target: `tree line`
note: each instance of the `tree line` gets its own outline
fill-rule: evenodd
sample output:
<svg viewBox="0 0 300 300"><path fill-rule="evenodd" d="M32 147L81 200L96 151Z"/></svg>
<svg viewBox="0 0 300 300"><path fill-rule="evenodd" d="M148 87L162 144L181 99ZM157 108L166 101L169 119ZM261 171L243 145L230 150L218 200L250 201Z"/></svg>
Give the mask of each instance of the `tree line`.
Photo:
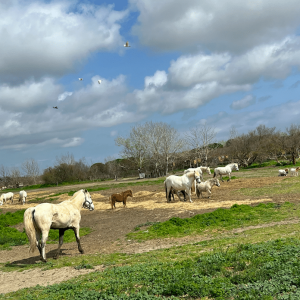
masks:
<svg viewBox="0 0 300 300"><path fill-rule="evenodd" d="M147 122L133 126L127 136L118 136L114 141L121 149L120 154L121 158L107 157L104 162L90 164L83 158L76 161L73 155L68 153L56 158L54 166L46 168L42 173L38 163L33 159L26 160L20 168L14 167L10 168L0 165L0 186L17 186L21 182L26 185L31 185L39 183L52 184L58 184L64 182L70 182L92 180L104 180L110 178L118 179L120 177L136 177L141 173L145 173L147 177L157 177L172 173L176 169L183 169L200 165L214 167L236 161L241 166L250 166L254 163L261 163L268 160L275 160L279 165L283 160L295 165L300 153L300 125L291 124L285 131L276 130L276 128L259 125L255 129L243 134L239 134L234 126L230 131L230 138L226 141L216 141L216 128L204 124L196 126L185 132L181 133L170 125L162 122Z"/></svg>

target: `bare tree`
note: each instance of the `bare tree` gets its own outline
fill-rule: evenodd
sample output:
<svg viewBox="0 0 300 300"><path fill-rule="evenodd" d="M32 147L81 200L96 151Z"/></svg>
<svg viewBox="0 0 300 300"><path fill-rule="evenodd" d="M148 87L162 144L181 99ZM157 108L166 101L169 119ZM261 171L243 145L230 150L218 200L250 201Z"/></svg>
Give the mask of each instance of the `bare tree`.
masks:
<svg viewBox="0 0 300 300"><path fill-rule="evenodd" d="M197 157L195 157L197 165L198 167L198 158L200 158L202 162L203 161L205 165L207 164L208 156L209 153L211 149L209 144L212 144L214 140L216 135L214 127L208 126L206 123L198 127L190 129L190 130L186 137L186 140L190 147L195 150Z"/></svg>
<svg viewBox="0 0 300 300"><path fill-rule="evenodd" d="M67 154L63 155L59 156L61 157L56 157L56 165L64 164L69 165L74 165L75 163L74 155L69 153L68 151Z"/></svg>
<svg viewBox="0 0 300 300"><path fill-rule="evenodd" d="M0 167L0 177L2 182L4 186L8 186L8 185L10 181L10 173L9 168L2 165Z"/></svg>
<svg viewBox="0 0 300 300"><path fill-rule="evenodd" d="M10 170L10 176L11 180L10 182L13 186L17 187L20 181L21 175L19 168L15 167L12 167Z"/></svg>
<svg viewBox="0 0 300 300"><path fill-rule="evenodd" d="M147 129L146 125L138 125L134 126L131 130L128 138L118 137L115 140L116 145L124 147L121 152L123 157L128 159L133 162L137 169L143 169L147 160L148 156L147 137Z"/></svg>
<svg viewBox="0 0 300 300"><path fill-rule="evenodd" d="M300 142L300 125L297 125L293 124L288 128L286 128L286 130L288 134L286 146L287 146L287 151L291 156L291 161L295 166L296 162L296 159L299 158Z"/></svg>
<svg viewBox="0 0 300 300"><path fill-rule="evenodd" d="M26 160L22 165L22 169L25 174L26 177L34 184L36 184L37 180L38 176L39 178L40 172L39 166L38 164L35 160L31 158L31 159Z"/></svg>

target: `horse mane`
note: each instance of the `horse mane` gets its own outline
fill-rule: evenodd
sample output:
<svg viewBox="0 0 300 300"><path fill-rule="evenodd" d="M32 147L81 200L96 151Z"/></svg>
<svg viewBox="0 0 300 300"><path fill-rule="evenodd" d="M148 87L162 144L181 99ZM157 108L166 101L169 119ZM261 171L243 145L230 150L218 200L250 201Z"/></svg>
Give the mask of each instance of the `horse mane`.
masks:
<svg viewBox="0 0 300 300"><path fill-rule="evenodd" d="M195 175L200 177L200 173L197 171L193 171L195 172L191 171L184 174L185 175L188 177L194 176Z"/></svg>

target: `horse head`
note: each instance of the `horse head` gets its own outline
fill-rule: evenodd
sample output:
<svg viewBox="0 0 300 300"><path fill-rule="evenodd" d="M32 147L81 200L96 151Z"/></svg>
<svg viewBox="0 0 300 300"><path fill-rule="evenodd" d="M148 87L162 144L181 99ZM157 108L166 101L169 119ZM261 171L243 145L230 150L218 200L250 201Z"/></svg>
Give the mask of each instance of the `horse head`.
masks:
<svg viewBox="0 0 300 300"><path fill-rule="evenodd" d="M90 211L94 210L94 205L89 192L85 189L86 190L82 190L84 194L85 200L83 204L83 207L90 210Z"/></svg>
<svg viewBox="0 0 300 300"><path fill-rule="evenodd" d="M234 165L234 169L237 171L239 171L238 164L236 163L232 164Z"/></svg>
<svg viewBox="0 0 300 300"><path fill-rule="evenodd" d="M218 179L216 178L215 177L216 181L215 179L215 185L219 187L220 187L220 184Z"/></svg>
<svg viewBox="0 0 300 300"><path fill-rule="evenodd" d="M211 172L209 167L207 167L206 170L209 175L211 175Z"/></svg>

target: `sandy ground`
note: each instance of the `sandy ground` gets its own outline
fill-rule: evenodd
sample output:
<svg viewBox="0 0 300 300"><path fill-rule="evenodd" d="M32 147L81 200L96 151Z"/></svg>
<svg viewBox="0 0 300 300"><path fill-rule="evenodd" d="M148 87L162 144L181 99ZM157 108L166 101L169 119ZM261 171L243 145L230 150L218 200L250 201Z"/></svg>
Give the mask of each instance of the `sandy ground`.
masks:
<svg viewBox="0 0 300 300"><path fill-rule="evenodd" d="M139 253L198 241L204 238L195 236L176 239L153 240L140 243L131 242L126 239L126 234L133 231L135 227L147 222L164 221L175 216L184 218L193 216L197 214L212 211L220 207L227 208L235 204L255 204L263 202L272 202L296 201L300 200L300 195L282 195L274 197L255 198L254 199L234 192L242 187L246 188L267 186L282 181L280 177L264 178L243 178L221 183L221 187L213 187L211 199L204 198L198 199L194 194L192 198L193 202L180 202L175 195L175 202L167 203L162 185L142 186L132 186L133 198L127 198L127 208L123 208L123 203L116 203L116 209L112 210L108 199L111 194L119 192L126 189L116 188L99 192L92 192L91 195L96 208L92 212L82 209L81 227L91 227L92 233L81 238L82 246L86 254L123 252L128 253ZM37 269L20 272L0 273L0 293L5 293L26 287L56 283L93 270L76 270L72 267L45 271ZM38 251L29 255L28 250L28 245L13 247L13 250L0 251L0 263L8 263L21 266L34 263L39 261ZM4 204L1 208L3 212L18 210L37 205L37 203L30 203L30 200L50 194L45 194L45 190L37 191L28 193L28 201L25 205L21 205L17 202ZM61 251L61 256L80 256L76 243L63 244ZM48 243L46 247L47 258L51 260L58 245ZM70 198L67 194L62 194L52 203L57 203ZM51 194L62 192L51 188ZM18 225L17 230L23 230L23 225ZM296 219L290 222L298 222Z"/></svg>

